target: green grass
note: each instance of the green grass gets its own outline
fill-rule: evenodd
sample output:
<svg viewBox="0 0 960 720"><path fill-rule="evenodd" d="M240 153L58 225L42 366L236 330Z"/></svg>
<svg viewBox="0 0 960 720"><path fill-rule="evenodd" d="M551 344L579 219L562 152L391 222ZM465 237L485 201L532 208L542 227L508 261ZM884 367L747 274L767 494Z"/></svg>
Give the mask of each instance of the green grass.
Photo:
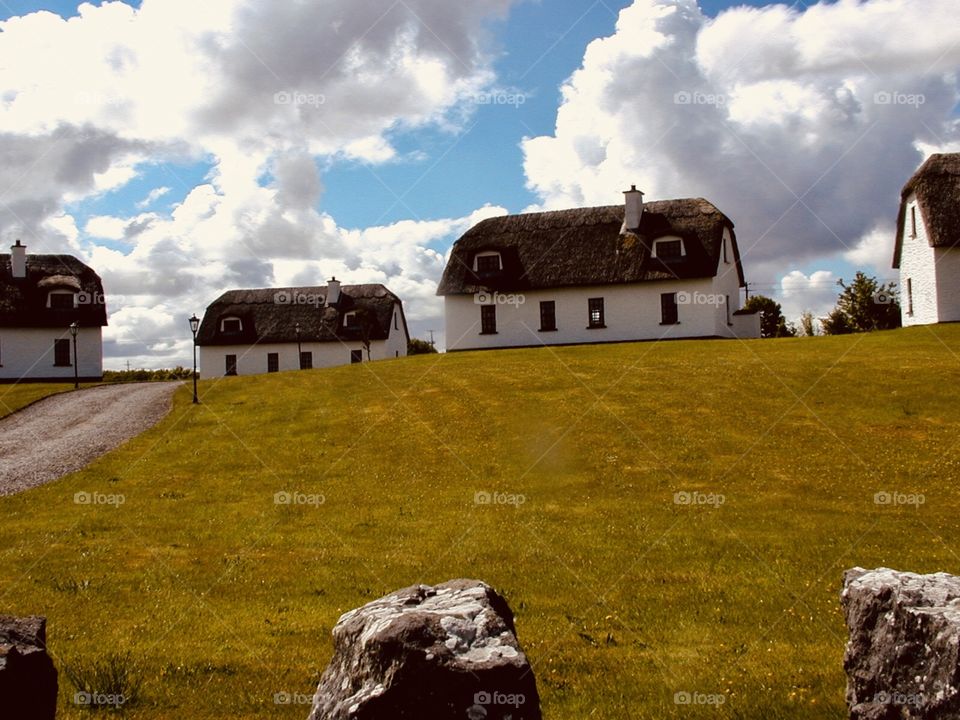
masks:
<svg viewBox="0 0 960 720"><path fill-rule="evenodd" d="M4 417L47 396L74 389L72 381L70 383L30 383L0 384L0 418Z"/></svg>
<svg viewBox="0 0 960 720"><path fill-rule="evenodd" d="M842 570L855 565L960 573L959 406L960 325L844 337L741 342L672 342L424 356L376 364L201 383L203 405L191 407L189 387L179 389L172 414L157 427L72 477L0 502L0 593L4 612L47 614L50 646L58 663L96 664L129 652L141 700L125 710L130 718L300 718L307 706L274 704L275 693L310 695L331 654L330 630L341 613L399 587L466 576L482 578L503 591L516 612L519 637L535 666L546 718L835 718L845 716L842 657L846 635L838 600ZM877 492L924 493L920 507L877 505ZM477 491L524 495L519 506L474 504ZM674 704L679 692L724 695L721 707ZM62 674L60 718L90 717L69 701L75 690ZM677 492L723 495L723 505L677 505ZM323 495L323 504L275 505L277 492ZM124 497L121 505L75 505L78 491Z"/></svg>

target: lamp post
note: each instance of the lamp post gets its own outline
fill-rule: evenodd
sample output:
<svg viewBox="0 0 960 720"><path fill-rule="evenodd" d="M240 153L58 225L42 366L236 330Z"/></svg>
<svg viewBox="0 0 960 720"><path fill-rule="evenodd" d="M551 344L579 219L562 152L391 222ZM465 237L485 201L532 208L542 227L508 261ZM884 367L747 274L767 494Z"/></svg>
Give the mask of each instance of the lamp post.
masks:
<svg viewBox="0 0 960 720"><path fill-rule="evenodd" d="M295 331L297 342L298 354L297 356L298 360L298 369L302 369L302 362L301 339L301 327L299 323L296 323L295 327Z"/></svg>
<svg viewBox="0 0 960 720"><path fill-rule="evenodd" d="M193 338L193 404L199 404L197 389L197 333L200 325L200 321L194 313L189 320L189 323Z"/></svg>
<svg viewBox="0 0 960 720"><path fill-rule="evenodd" d="M78 355L77 350L77 338L79 330L78 322L74 321L69 327L72 338L74 361L75 389L79 389Z"/></svg>

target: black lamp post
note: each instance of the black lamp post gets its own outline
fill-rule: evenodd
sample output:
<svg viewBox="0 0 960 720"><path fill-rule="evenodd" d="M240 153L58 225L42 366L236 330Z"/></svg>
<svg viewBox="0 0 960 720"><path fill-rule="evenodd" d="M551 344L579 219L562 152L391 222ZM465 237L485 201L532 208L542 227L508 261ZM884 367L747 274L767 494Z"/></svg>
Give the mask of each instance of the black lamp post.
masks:
<svg viewBox="0 0 960 720"><path fill-rule="evenodd" d="M298 369L302 369L303 365L302 364L301 337L301 327L298 322L295 326L295 332L297 341L298 353Z"/></svg>
<svg viewBox="0 0 960 720"><path fill-rule="evenodd" d="M193 404L199 404L197 389L197 333L200 325L200 321L194 313L189 320L189 323L193 338Z"/></svg>
<svg viewBox="0 0 960 720"><path fill-rule="evenodd" d="M79 330L78 322L74 321L69 327L72 338L74 361L75 389L79 389L78 359L77 346L77 338Z"/></svg>

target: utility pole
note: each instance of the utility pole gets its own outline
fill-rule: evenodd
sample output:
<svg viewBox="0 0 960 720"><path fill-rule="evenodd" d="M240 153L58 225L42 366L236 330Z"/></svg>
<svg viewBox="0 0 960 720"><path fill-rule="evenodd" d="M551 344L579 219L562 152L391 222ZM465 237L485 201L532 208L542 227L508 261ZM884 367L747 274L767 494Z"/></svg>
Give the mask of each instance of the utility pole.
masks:
<svg viewBox="0 0 960 720"><path fill-rule="evenodd" d="M749 300L749 283L745 282L744 284L745 296L745 300Z"/></svg>
<svg viewBox="0 0 960 720"><path fill-rule="evenodd" d="M430 334L431 340L430 338L430 343L431 347L435 347L434 336L434 330L427 330Z"/></svg>

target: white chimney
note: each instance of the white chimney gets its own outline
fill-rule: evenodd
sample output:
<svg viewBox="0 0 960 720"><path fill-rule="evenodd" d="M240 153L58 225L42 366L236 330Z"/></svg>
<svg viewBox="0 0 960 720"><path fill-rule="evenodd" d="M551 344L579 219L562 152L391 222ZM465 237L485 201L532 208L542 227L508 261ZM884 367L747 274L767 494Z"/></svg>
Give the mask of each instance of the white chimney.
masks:
<svg viewBox="0 0 960 720"><path fill-rule="evenodd" d="M339 301L340 295L340 289L341 283L334 276L327 282L327 295L325 304L328 306L334 305Z"/></svg>
<svg viewBox="0 0 960 720"><path fill-rule="evenodd" d="M26 278L26 246L22 245L19 238L11 249L11 262L12 276L15 278Z"/></svg>
<svg viewBox="0 0 960 720"><path fill-rule="evenodd" d="M639 228L643 209L643 192L637 190L635 185L632 185L630 190L624 191L625 199L625 211L624 222L620 232L622 234L628 231L633 231Z"/></svg>

